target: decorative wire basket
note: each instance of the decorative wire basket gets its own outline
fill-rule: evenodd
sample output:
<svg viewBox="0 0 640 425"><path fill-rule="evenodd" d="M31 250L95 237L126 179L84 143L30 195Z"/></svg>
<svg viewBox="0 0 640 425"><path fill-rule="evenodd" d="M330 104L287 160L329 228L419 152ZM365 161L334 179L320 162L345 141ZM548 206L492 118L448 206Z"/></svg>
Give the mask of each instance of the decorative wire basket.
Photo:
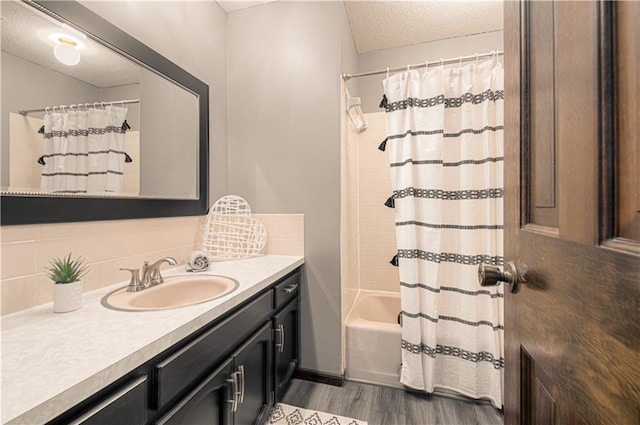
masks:
<svg viewBox="0 0 640 425"><path fill-rule="evenodd" d="M214 203L209 212L203 233L202 250L210 254L213 259L240 259L259 255L267 241L267 233L263 224L259 221L252 218L250 206L242 197L230 195L221 198Z"/></svg>

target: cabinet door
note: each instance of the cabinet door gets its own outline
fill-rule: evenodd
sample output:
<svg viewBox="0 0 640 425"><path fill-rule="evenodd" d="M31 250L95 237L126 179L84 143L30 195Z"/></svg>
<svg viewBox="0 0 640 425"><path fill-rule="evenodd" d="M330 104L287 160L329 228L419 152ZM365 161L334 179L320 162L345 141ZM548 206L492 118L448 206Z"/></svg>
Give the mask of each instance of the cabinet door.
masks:
<svg viewBox="0 0 640 425"><path fill-rule="evenodd" d="M272 393L273 384L272 363L272 339L271 326L268 321L244 344L234 353L234 371L238 380L238 401L236 410L234 414L234 425L247 425L262 424L266 422L270 408L273 404Z"/></svg>
<svg viewBox="0 0 640 425"><path fill-rule="evenodd" d="M174 408L155 424L160 425L231 425L231 412L235 395L234 391L237 386L233 381L232 370L232 360L231 358L207 377Z"/></svg>
<svg viewBox="0 0 640 425"><path fill-rule="evenodd" d="M299 353L299 332L298 328L299 324L298 316L299 312L299 306L298 299L295 299L274 316L273 323L275 338L274 344L275 382L275 396L277 401L281 401L290 380L298 365Z"/></svg>
<svg viewBox="0 0 640 425"><path fill-rule="evenodd" d="M157 389L155 395L152 399L152 408L161 409L173 402L193 385L198 382L217 365L226 359L232 357L234 348L253 333L272 313L271 292L265 292L230 316L176 352L154 367L153 382Z"/></svg>

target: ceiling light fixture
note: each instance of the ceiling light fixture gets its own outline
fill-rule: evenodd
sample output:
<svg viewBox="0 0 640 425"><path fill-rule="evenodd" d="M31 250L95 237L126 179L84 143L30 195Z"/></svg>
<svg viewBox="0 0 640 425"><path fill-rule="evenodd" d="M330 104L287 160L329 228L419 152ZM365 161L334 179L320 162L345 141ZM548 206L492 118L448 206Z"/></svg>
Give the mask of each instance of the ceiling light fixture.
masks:
<svg viewBox="0 0 640 425"><path fill-rule="evenodd" d="M77 43L70 38L64 37L58 37L57 44L54 48L54 55L58 61L66 65L72 66L78 64L80 60L80 52L76 49Z"/></svg>

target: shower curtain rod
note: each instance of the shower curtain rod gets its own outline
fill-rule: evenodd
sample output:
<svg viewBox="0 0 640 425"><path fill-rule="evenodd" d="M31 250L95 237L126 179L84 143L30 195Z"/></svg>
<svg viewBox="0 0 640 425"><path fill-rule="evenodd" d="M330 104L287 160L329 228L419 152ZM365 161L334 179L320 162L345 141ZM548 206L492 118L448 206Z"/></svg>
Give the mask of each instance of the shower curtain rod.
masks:
<svg viewBox="0 0 640 425"><path fill-rule="evenodd" d="M421 64L411 65L408 66L411 69L423 68L429 66L447 65L452 64L490 57L491 57L497 54L499 56L505 53L502 51L494 51L486 53L464 56L443 60L425 62ZM389 72L397 72L407 70L407 66L391 68L361 73L353 74L343 73L342 77L345 82L352 78L382 74Z"/></svg>
<svg viewBox="0 0 640 425"><path fill-rule="evenodd" d="M84 106L87 107L94 107L106 105L119 105L139 103L141 99L132 99L130 100L113 101L105 102L83 103L68 105L70 106L65 105L55 106L55 108L67 108ZM42 112L48 109L52 109L54 107L49 107L45 108L34 109L24 110L17 111L22 115L26 115L33 112Z"/></svg>

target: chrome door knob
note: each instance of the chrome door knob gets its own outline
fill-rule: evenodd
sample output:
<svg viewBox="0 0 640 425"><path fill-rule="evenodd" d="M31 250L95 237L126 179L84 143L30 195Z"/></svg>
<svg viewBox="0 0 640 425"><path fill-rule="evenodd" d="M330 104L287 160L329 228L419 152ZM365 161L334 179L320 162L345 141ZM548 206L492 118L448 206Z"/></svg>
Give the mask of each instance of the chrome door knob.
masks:
<svg viewBox="0 0 640 425"><path fill-rule="evenodd" d="M494 286L501 282L507 283L509 286L510 292L516 294L519 290L521 285L524 281L523 276L518 271L514 263L510 262L505 265L503 272L498 267L486 264L480 264L478 268L478 278L481 286Z"/></svg>

